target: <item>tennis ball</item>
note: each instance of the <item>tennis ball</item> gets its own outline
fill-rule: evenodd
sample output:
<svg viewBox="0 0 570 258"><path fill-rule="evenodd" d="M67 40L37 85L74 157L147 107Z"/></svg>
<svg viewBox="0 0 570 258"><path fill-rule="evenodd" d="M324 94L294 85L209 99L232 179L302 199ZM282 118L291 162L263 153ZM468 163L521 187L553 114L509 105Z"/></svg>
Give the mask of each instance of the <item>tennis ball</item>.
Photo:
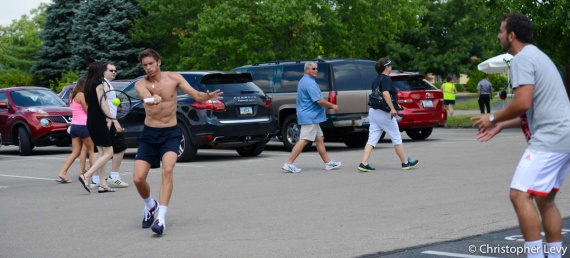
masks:
<svg viewBox="0 0 570 258"><path fill-rule="evenodd" d="M114 104L112 105L119 106L120 104L120 99L118 98L114 98L112 102Z"/></svg>

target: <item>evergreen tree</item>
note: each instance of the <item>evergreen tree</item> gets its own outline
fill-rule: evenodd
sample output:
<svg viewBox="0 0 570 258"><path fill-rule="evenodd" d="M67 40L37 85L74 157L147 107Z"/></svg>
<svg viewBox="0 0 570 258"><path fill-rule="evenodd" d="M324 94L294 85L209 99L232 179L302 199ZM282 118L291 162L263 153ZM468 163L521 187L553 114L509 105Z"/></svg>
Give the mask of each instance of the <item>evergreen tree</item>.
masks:
<svg viewBox="0 0 570 258"><path fill-rule="evenodd" d="M38 35L43 41L41 46L38 51L36 61L31 70L32 74L43 76L43 78L38 84L42 86L48 86L50 80L55 81L61 74L69 71L69 64L71 55L70 48L70 37L72 36L71 29L74 19L74 11L81 0L53 0L53 4L47 6L44 28Z"/></svg>
<svg viewBox="0 0 570 258"><path fill-rule="evenodd" d="M69 68L80 71L80 73L85 72L89 64L95 61L102 62L113 62L119 71L116 78L132 78L142 74L138 60L138 54L143 48L137 47L129 35L133 22L138 16L140 12L140 6L136 0L117 1L113 0L99 0L97 1L81 1L76 11L72 31L73 37L71 41L71 58Z"/></svg>

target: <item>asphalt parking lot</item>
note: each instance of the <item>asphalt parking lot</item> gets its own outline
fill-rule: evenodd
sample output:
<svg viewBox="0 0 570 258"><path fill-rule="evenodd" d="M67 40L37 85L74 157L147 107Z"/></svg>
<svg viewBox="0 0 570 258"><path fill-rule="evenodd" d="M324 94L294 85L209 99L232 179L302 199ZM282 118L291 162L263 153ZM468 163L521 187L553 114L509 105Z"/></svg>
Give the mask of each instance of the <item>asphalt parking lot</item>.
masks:
<svg viewBox="0 0 570 258"><path fill-rule="evenodd" d="M489 143L476 142L474 129L451 129L437 128L426 141L411 141L403 132L406 154L421 161L417 169L403 171L389 141L382 141L373 152L371 162L377 172L361 173L356 168L361 159L362 149L350 149L339 143L327 143L328 155L344 163L339 170L326 171L315 149L302 153L295 163L304 170L299 174L286 173L280 168L290 154L278 142L271 142L259 157L242 158L234 150L199 150L197 161L177 164L175 170L174 191L166 218L167 227L163 236L155 236L151 230L141 228L143 203L132 184L132 173L136 149L129 149L122 166L122 178L132 186L113 193L87 193L77 181L79 169L78 160L69 171L72 184L59 184L54 181L71 148L35 148L32 156L20 157L15 146L1 146L0 151L0 257L137 257L148 256L171 257L454 257L516 257L513 253L485 251L484 246L517 248L523 246L515 215L508 198L508 188L513 171L526 145L523 134L517 129L505 131ZM570 217L570 189L567 182L558 195L558 204L563 217ZM148 179L156 199L160 180L160 170L151 170ZM564 240L566 247L570 242L570 222L567 218L564 225ZM476 246L475 252L470 252L471 244Z"/></svg>

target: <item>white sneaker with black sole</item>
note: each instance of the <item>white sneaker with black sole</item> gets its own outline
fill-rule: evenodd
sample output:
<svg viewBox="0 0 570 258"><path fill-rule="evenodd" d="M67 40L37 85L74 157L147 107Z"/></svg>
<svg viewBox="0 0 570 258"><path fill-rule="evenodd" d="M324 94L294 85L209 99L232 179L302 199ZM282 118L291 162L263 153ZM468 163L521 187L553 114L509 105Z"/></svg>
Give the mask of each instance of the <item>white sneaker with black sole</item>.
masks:
<svg viewBox="0 0 570 258"><path fill-rule="evenodd" d="M121 178L112 178L108 177L106 180L107 184L111 187L116 188L126 188L130 185L129 184L121 180Z"/></svg>

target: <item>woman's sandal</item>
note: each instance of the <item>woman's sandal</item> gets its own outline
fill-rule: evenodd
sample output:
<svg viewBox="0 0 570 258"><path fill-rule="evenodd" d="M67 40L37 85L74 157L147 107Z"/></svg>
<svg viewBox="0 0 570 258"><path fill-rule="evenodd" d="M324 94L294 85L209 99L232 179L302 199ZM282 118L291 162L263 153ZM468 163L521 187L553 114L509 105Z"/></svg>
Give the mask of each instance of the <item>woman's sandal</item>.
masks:
<svg viewBox="0 0 570 258"><path fill-rule="evenodd" d="M78 178L78 179L81 183L84 188L89 192L91 192L88 184L89 183L86 177L84 176L86 175L80 175Z"/></svg>
<svg viewBox="0 0 570 258"><path fill-rule="evenodd" d="M98 191L98 193L114 192L116 192L116 190L112 188L108 187L99 186Z"/></svg>

